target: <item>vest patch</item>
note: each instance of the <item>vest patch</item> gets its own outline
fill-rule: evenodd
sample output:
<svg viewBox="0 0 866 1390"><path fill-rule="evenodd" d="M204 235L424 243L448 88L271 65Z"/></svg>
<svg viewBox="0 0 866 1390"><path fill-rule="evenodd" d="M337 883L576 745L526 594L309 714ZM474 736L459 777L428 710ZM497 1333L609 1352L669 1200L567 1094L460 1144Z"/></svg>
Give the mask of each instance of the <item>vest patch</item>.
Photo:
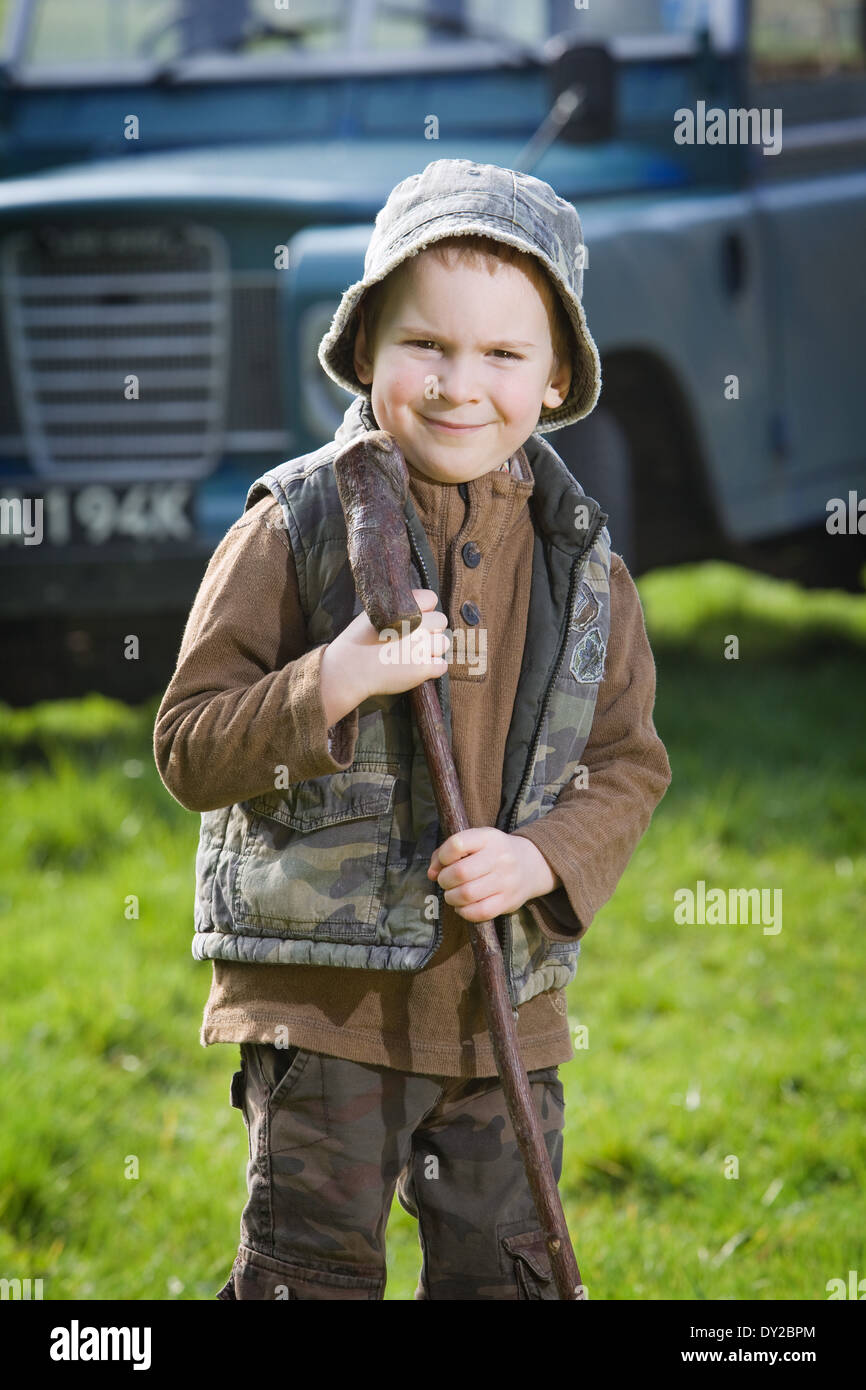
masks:
<svg viewBox="0 0 866 1390"><path fill-rule="evenodd" d="M576 681L580 683L592 684L602 681L606 651L605 643L598 628L594 626L576 645L571 658L570 669Z"/></svg>
<svg viewBox="0 0 866 1390"><path fill-rule="evenodd" d="M583 684L596 684L603 678L606 649L605 640L600 629L596 623L602 608L600 597L584 579L578 587L574 600L571 626L585 634L575 645L569 665L570 672L577 682Z"/></svg>

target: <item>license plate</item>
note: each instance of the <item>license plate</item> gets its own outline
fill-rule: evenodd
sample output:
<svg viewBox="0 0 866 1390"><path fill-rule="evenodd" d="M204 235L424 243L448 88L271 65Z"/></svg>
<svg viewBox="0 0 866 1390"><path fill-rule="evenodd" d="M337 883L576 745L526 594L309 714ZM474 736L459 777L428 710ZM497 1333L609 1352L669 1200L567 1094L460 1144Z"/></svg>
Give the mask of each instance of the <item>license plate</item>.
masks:
<svg viewBox="0 0 866 1390"><path fill-rule="evenodd" d="M5 489L0 483L0 548L12 545L63 547L73 545L97 547L118 539L156 543L185 540L195 534L193 510L194 488L190 482L168 481L117 486L95 483L76 488L42 487Z"/></svg>

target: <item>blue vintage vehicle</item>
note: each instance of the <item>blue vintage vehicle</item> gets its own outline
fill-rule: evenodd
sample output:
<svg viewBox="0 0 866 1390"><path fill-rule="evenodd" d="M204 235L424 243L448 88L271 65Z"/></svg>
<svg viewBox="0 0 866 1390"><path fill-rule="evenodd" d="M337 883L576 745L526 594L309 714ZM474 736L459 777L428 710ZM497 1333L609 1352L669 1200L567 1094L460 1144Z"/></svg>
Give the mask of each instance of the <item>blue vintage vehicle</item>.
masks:
<svg viewBox="0 0 866 1390"><path fill-rule="evenodd" d="M266 468L329 439L350 398L321 372L315 350L345 286L359 278L374 215L395 183L435 158L461 156L534 172L580 208L586 241L585 303L605 371L601 405L586 421L549 436L581 483L608 510L613 541L638 575L650 567L719 555L812 582L855 585L865 545L861 534L828 535L828 501L866 495L866 272L866 92L864 4L840 0L438 0L291 0L9 0L0 88L0 499L0 618L20 622L60 614L185 613L212 549L240 512L249 482ZM43 501L43 534L38 545L15 533L15 501Z"/></svg>

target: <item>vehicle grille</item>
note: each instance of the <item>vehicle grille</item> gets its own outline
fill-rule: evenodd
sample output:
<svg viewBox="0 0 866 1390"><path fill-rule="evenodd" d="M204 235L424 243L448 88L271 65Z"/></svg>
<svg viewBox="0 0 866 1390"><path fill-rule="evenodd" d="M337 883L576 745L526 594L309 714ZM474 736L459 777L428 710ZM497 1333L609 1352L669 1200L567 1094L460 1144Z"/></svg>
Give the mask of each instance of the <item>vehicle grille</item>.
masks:
<svg viewBox="0 0 866 1390"><path fill-rule="evenodd" d="M230 370L226 425L226 448L236 452L259 452L276 451L284 458L293 440L285 426L279 370L285 367L285 355L279 344L277 282L280 271L238 272L234 273L231 297Z"/></svg>
<svg viewBox="0 0 866 1390"><path fill-rule="evenodd" d="M6 454L11 456L24 451L24 442L21 436L21 426L8 352L6 335L0 332L0 455Z"/></svg>
<svg viewBox="0 0 866 1390"><path fill-rule="evenodd" d="M227 243L215 229L189 224L150 226L61 226L57 224L9 234L2 248L6 366L13 390L0 408L1 452L23 452L36 472L68 481L201 476L213 470L223 453L235 447L278 450L284 437L280 417L274 285L264 276L230 275ZM138 399L127 399L127 378L138 379ZM0 388L5 363L0 353Z"/></svg>

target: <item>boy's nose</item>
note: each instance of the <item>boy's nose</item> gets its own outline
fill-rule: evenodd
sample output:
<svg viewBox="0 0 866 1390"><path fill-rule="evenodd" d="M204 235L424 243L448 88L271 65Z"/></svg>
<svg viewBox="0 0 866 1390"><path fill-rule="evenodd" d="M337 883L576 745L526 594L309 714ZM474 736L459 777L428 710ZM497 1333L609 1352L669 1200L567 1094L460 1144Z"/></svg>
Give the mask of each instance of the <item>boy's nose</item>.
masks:
<svg viewBox="0 0 866 1390"><path fill-rule="evenodd" d="M455 404L480 400L480 390L477 377L477 365L470 357L460 357L448 361L439 372L439 394Z"/></svg>

